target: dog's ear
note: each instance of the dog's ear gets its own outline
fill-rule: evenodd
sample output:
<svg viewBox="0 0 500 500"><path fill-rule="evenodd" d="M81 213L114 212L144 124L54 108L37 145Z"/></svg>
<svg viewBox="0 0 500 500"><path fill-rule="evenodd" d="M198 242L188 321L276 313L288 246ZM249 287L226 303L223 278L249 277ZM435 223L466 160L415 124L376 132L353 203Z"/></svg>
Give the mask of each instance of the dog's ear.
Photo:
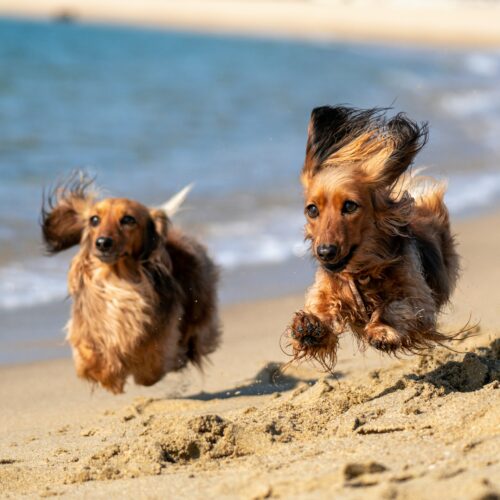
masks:
<svg viewBox="0 0 500 500"><path fill-rule="evenodd" d="M82 172L74 172L67 180L57 184L54 188L50 190L47 196L43 195L43 201L40 220L43 239L48 253L57 253L80 243L83 231L85 216L95 197L95 193L91 190L94 181Z"/></svg>
<svg viewBox="0 0 500 500"><path fill-rule="evenodd" d="M166 241L170 222L165 212L160 209L150 209L150 216L146 224L143 250L141 256L141 260L147 260L151 254L161 243Z"/></svg>
<svg viewBox="0 0 500 500"><path fill-rule="evenodd" d="M428 136L428 127L427 123L418 124L401 113L390 120L381 124L379 128L374 128L365 144L367 150L372 150L371 158L366 152L366 160L360 165L366 176L368 181L378 185L390 186L408 169L417 154L426 144Z"/></svg>
<svg viewBox="0 0 500 500"><path fill-rule="evenodd" d="M377 108L365 110L344 106L324 106L313 109L311 115L308 128L308 136L306 150L306 155L301 178L303 183L306 187L311 178L326 166L330 166L328 160L333 157L336 153L347 145L358 135L369 128L370 123L375 115L381 111Z"/></svg>
<svg viewBox="0 0 500 500"><path fill-rule="evenodd" d="M389 120L385 118L386 109L374 108L365 110L343 107L330 108L324 107L313 110L310 122L306 158L302 175L302 180L306 187L309 180L322 168L357 168L364 174L365 180L376 185L391 185L404 173L411 164L415 156L426 143L428 132L427 123L417 124L401 113Z"/></svg>
<svg viewBox="0 0 500 500"><path fill-rule="evenodd" d="M306 155L304 165L302 171L302 176L312 177L318 172L324 160L334 152L344 136L345 124L349 117L350 109L342 106L335 107L323 106L312 110L308 128L308 135L306 147Z"/></svg>
<svg viewBox="0 0 500 500"><path fill-rule="evenodd" d="M154 223L155 230L159 237L165 241L167 237L168 229L170 224L170 220L164 210L160 209L153 209L149 212Z"/></svg>

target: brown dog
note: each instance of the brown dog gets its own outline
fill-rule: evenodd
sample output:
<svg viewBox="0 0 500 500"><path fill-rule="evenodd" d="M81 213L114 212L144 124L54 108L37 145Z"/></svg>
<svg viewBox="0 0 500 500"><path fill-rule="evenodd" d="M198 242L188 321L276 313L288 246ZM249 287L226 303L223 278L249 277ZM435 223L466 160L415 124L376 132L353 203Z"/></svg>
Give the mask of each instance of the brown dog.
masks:
<svg viewBox="0 0 500 500"><path fill-rule="evenodd" d="M69 341L72 347L77 374L90 381L98 383L113 393L121 393L128 376L132 375L136 383L150 386L158 381L168 372L181 369L190 361L200 367L204 357L216 349L220 337L216 298L217 270L201 245L172 226L165 211L161 209L149 209L138 202L121 198L108 198L99 201L88 178L78 175L55 188L44 202L41 220L43 236L49 253L56 253L75 245L81 245L79 251L73 259L68 278L69 292L73 298L72 315L67 327Z"/></svg>
<svg viewBox="0 0 500 500"><path fill-rule="evenodd" d="M345 107L321 107L313 110L309 126L306 156L301 178L305 193L306 237L311 243L312 252L319 264L314 285L307 291L305 310L297 312L289 330L295 358L316 358L329 370L335 365L338 336L349 328L360 341L386 352L414 352L450 338L436 330L436 318L440 309L448 300L455 286L459 270L458 257L450 230L448 213L443 200L445 186L431 180L403 175L427 140L427 126L414 123L401 113L388 120L382 110L361 110Z"/></svg>

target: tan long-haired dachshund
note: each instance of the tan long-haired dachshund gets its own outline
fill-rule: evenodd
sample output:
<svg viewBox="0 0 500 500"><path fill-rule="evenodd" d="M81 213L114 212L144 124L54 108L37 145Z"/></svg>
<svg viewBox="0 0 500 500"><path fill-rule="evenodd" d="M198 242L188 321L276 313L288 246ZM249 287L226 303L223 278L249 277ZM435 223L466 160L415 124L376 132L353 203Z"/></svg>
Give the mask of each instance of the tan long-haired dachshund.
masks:
<svg viewBox="0 0 500 500"><path fill-rule="evenodd" d="M370 345L384 352L414 352L451 338L436 329L437 314L450 297L458 278L459 260L450 228L448 212L443 200L445 186L430 179L405 174L427 139L427 124L419 125L401 114L388 118L385 110L375 109L362 110L341 106L327 107L314 108L310 119L305 162L302 170L301 181L304 187L306 224L305 233L318 264L315 282L307 293L304 310L297 312L288 331L294 356L298 358L315 358L330 370L335 364L339 335L350 329L361 343Z"/></svg>
<svg viewBox="0 0 500 500"><path fill-rule="evenodd" d="M77 174L55 187L44 201L41 218L43 238L49 253L56 253L77 245L81 247L71 263L68 279L69 292L73 299L72 312L67 328L67 337L72 347L77 375L116 393L122 392L128 375L138 384L149 386L157 382L168 372L181 369L189 362L200 367L204 357L216 350L220 337L216 295L217 269L201 245L172 225L167 215L168 209L151 209L135 201L122 198L99 199L93 188L93 183L85 175ZM173 210L177 201L169 205Z"/></svg>

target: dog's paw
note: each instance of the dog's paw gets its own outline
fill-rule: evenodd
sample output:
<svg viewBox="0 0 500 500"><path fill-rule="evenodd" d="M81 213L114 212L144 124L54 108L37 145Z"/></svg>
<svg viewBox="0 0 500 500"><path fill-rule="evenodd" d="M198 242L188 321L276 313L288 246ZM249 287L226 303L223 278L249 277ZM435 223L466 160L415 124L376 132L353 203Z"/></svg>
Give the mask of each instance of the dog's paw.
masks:
<svg viewBox="0 0 500 500"><path fill-rule="evenodd" d="M368 343L373 347L384 352L394 352L402 346L402 338L400 333L396 330L388 325L381 324L373 327L373 325L366 329Z"/></svg>
<svg viewBox="0 0 500 500"><path fill-rule="evenodd" d="M321 346L324 342L325 338L328 334L329 330L321 321L317 316L303 311L299 311L295 315L290 328L290 335L293 341L303 346L310 347Z"/></svg>
<svg viewBox="0 0 500 500"><path fill-rule="evenodd" d="M295 360L306 359L313 359L320 363L323 368L327 371L332 372L336 362L336 353L338 345L338 334L333 331L329 323L325 323L315 315L304 311L299 311L295 315L288 331L294 358Z"/></svg>

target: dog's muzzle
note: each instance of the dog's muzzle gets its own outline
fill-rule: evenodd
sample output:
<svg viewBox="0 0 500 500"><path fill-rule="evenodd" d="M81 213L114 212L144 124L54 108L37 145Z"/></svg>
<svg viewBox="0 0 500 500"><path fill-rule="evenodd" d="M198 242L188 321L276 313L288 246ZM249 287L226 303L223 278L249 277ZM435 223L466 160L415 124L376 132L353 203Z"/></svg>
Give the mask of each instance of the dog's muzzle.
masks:
<svg viewBox="0 0 500 500"><path fill-rule="evenodd" d="M95 244L97 249L102 252L105 253L109 252L112 248L114 243L112 238L106 237L98 237Z"/></svg>
<svg viewBox="0 0 500 500"><path fill-rule="evenodd" d="M334 245L333 245L322 244L317 246L316 251L317 255L319 259L325 262L330 262L328 261L334 260L338 252L338 247Z"/></svg>
<svg viewBox="0 0 500 500"><path fill-rule="evenodd" d="M330 272L340 272L344 270L352 258L356 250L357 246L352 246L348 254L342 258L337 260L328 260L324 258L319 255L319 246L317 252L323 267ZM336 250L334 257L338 254Z"/></svg>
<svg viewBox="0 0 500 500"><path fill-rule="evenodd" d="M96 251L95 256L105 263L112 263L116 261L118 256L115 247L113 238L108 237L99 237L95 242Z"/></svg>

